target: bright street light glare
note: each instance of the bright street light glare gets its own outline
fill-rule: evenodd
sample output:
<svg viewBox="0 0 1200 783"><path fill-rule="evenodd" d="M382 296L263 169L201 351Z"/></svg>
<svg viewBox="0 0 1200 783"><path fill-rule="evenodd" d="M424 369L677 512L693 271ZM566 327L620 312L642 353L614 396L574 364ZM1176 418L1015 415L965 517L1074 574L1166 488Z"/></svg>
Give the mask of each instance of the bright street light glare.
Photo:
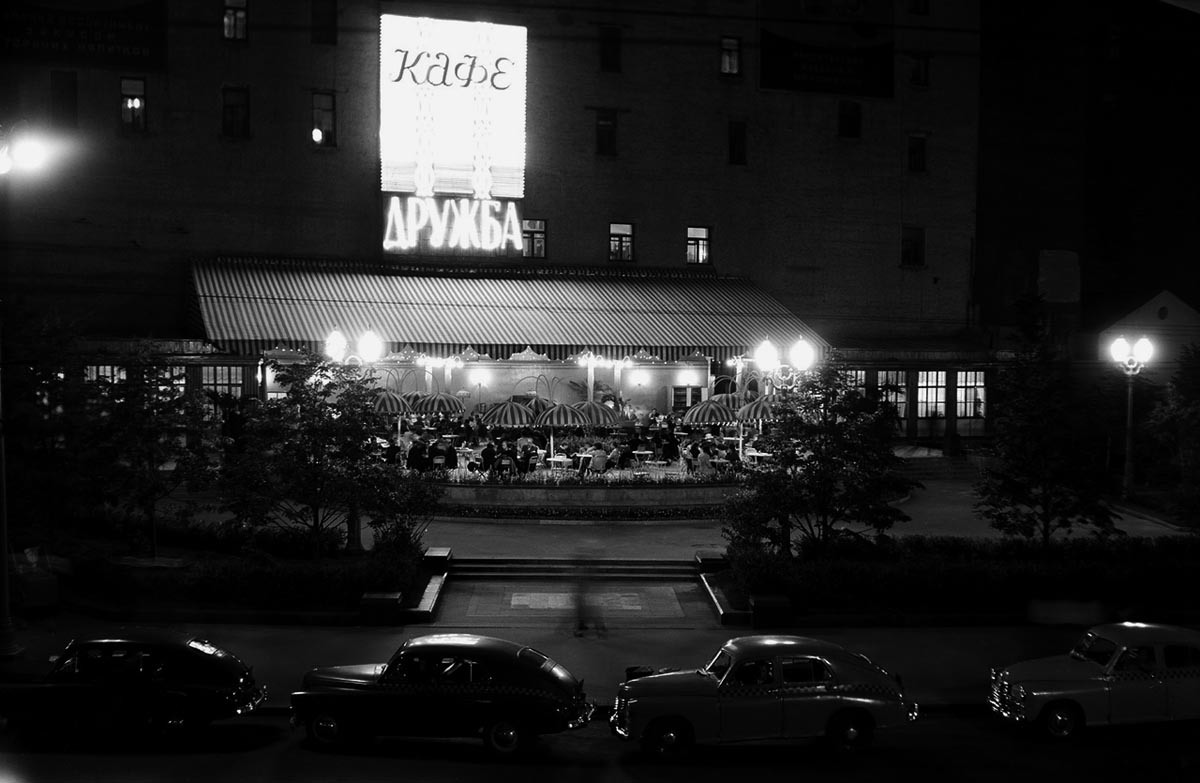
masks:
<svg viewBox="0 0 1200 783"><path fill-rule="evenodd" d="M328 336L325 342L325 354L331 359L336 362L341 362L345 356L348 344L346 338L340 331L335 329Z"/></svg>
<svg viewBox="0 0 1200 783"><path fill-rule="evenodd" d="M1153 354L1153 345L1147 337L1142 337L1134 344L1133 353L1134 359L1141 364L1145 364L1149 362Z"/></svg>
<svg viewBox="0 0 1200 783"><path fill-rule="evenodd" d="M2 150L0 150L0 176L8 174L13 169L13 161L9 154L7 146Z"/></svg>
<svg viewBox="0 0 1200 783"><path fill-rule="evenodd" d="M780 363L779 358L779 352L769 340L764 340L755 351L754 356L754 360L761 370L765 372L771 372L778 368Z"/></svg>
<svg viewBox="0 0 1200 783"><path fill-rule="evenodd" d="M1131 354L1131 349L1127 340L1122 336L1115 339L1110 346L1110 353L1113 360L1119 363L1124 363Z"/></svg>
<svg viewBox="0 0 1200 783"><path fill-rule="evenodd" d="M48 157L48 151L46 145L41 139L29 137L20 137L13 140L11 147L11 155L16 167L26 171L35 171L39 169L45 164Z"/></svg>
<svg viewBox="0 0 1200 783"><path fill-rule="evenodd" d="M789 354L789 359L790 363L795 370L803 371L809 369L815 361L815 352L812 346L805 340L801 338L792 348Z"/></svg>
<svg viewBox="0 0 1200 783"><path fill-rule="evenodd" d="M313 128L311 136L314 143L321 144L323 137L323 131L319 128Z"/></svg>
<svg viewBox="0 0 1200 783"><path fill-rule="evenodd" d="M357 353L364 362L371 363L377 361L382 357L384 346L382 338L371 330L368 330L359 337L357 344Z"/></svg>

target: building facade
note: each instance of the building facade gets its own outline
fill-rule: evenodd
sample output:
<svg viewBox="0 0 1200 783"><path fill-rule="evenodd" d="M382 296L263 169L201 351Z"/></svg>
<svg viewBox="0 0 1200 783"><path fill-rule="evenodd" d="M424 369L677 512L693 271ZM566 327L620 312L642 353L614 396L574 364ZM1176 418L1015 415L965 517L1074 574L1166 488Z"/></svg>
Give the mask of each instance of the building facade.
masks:
<svg viewBox="0 0 1200 783"><path fill-rule="evenodd" d="M768 339L783 347L804 337L823 355L832 347L860 371L863 385L894 384L911 439L984 435L990 352L980 340L973 291L980 52L978 3L917 0L729 0L630 3L386 2L371 0L184 0L68 5L30 0L3 9L1 122L9 139L36 130L51 142L42 170L5 176L3 203L7 319L62 316L88 337L186 344L199 376L250 395L263 390L259 362L270 349L317 348L326 331L380 330L392 362L543 362L525 375L576 379L580 356L603 356L602 381L644 407L675 407L712 392L729 362ZM630 390L629 373L638 361L676 374L701 368L693 385L661 380ZM449 391L470 391L465 369L439 377ZM515 392L498 383L477 401L494 401ZM548 299L513 294L543 288ZM212 283L239 280L234 291Z"/></svg>

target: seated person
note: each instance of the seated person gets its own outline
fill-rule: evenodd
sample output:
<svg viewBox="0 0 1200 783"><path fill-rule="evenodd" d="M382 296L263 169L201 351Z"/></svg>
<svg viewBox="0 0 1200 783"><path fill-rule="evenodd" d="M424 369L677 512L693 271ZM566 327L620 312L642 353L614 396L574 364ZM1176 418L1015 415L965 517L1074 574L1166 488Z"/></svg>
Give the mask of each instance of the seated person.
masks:
<svg viewBox="0 0 1200 783"><path fill-rule="evenodd" d="M596 443L591 451L591 461L589 465L588 470L592 472L601 473L607 469L608 453L603 448L601 444Z"/></svg>
<svg viewBox="0 0 1200 783"><path fill-rule="evenodd" d="M660 459L668 463L673 463L678 461L681 455L677 440L672 437L662 439L660 455Z"/></svg>

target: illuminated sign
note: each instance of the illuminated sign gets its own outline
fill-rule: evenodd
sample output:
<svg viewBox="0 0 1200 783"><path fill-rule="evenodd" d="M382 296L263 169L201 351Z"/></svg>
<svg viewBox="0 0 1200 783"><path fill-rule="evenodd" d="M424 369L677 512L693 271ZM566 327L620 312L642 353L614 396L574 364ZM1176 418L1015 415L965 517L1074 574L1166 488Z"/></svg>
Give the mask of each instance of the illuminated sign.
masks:
<svg viewBox="0 0 1200 783"><path fill-rule="evenodd" d="M482 251L489 252L520 251L522 246L521 224L516 202L491 199L445 198L393 195L388 200L383 247L388 252L414 251Z"/></svg>
<svg viewBox="0 0 1200 783"><path fill-rule="evenodd" d="M518 199L524 197L526 70L527 33L525 27L394 15L380 15L380 147L382 192L409 193L422 197L460 195L480 199Z"/></svg>

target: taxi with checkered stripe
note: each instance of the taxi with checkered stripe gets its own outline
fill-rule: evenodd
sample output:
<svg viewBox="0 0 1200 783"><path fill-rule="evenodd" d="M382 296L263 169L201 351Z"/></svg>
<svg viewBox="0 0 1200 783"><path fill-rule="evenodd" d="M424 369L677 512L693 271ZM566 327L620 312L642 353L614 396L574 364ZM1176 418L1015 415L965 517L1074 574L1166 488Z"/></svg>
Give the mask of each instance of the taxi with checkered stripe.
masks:
<svg viewBox="0 0 1200 783"><path fill-rule="evenodd" d="M1020 662L991 670L990 706L993 713L1008 721L1034 726L1052 738L1068 739L1086 726L1143 723L1159 721L1200 719L1200 632L1176 626L1123 621L1089 628L1069 653Z"/></svg>
<svg viewBox="0 0 1200 783"><path fill-rule="evenodd" d="M304 675L302 689L291 694L292 726L305 728L309 740L318 745L333 745L380 736L439 737L480 737L489 751L499 755L512 754L527 746L537 735L582 728L590 720L594 706L587 701L582 682L539 650L516 642L472 634L443 634L418 637L405 642L387 662L314 668Z"/></svg>
<svg viewBox="0 0 1200 783"><path fill-rule="evenodd" d="M875 730L916 720L918 704L906 698L902 681L860 654L828 641L791 635L756 635L729 639L702 669L655 671L646 667L628 667L625 682L619 685L609 726L622 739L640 742L646 753L661 756L683 753L694 744L717 744L750 741L773 741L825 737L837 747L852 749L868 745Z"/></svg>

